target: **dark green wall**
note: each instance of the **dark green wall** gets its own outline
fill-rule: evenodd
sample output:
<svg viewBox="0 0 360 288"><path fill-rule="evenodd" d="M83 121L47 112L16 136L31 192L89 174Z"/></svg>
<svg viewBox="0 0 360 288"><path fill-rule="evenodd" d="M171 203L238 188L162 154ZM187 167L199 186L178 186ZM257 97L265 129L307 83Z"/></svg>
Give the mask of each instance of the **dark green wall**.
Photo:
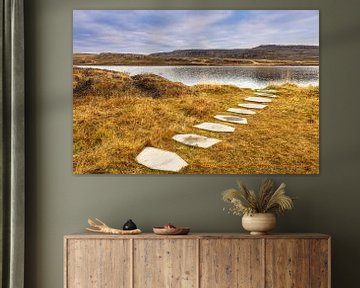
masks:
<svg viewBox="0 0 360 288"><path fill-rule="evenodd" d="M314 176L291 176L281 175L272 177L278 182L283 181L288 184L288 192L299 197L295 210L280 219L278 232L317 232L328 233L333 236L333 287L359 287L360 229L359 217L360 197L360 151L359 119L360 99L359 77L360 25L356 1L314 0L231 1L169 0L110 0L106 1L86 0L27 0L25 4L26 12L26 100L27 104L26 127L27 156L26 261L26 286L36 288L59 288L63 286L62 254L64 234L82 231L88 216L98 217L115 226L119 226L130 216L146 232L154 225L170 222L180 225L190 225L195 232L240 232L240 218L222 212L223 204L220 199L220 192L234 185L237 178L241 178L251 185L257 184L263 176L79 176L72 176L72 9L320 9L321 25L321 174Z"/></svg>

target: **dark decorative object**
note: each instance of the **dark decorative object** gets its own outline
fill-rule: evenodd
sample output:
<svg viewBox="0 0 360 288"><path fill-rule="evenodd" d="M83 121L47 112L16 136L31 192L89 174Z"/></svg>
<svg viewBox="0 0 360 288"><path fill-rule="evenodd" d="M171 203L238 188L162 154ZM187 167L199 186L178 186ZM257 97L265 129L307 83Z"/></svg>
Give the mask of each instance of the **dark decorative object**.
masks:
<svg viewBox="0 0 360 288"><path fill-rule="evenodd" d="M107 234L122 235L133 235L140 234L143 232L139 229L127 230L122 230L110 227L102 221L95 217L95 221L90 218L88 218L88 224L91 226L85 229L88 231Z"/></svg>
<svg viewBox="0 0 360 288"><path fill-rule="evenodd" d="M129 219L123 226L123 230L133 230L137 229L137 228L136 224L131 220L133 219Z"/></svg>

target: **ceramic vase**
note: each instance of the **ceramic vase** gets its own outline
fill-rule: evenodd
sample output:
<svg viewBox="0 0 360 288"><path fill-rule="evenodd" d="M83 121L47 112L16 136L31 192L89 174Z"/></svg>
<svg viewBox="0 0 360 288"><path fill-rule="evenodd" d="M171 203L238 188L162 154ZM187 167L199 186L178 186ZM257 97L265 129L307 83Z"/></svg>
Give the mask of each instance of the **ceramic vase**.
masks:
<svg viewBox="0 0 360 288"><path fill-rule="evenodd" d="M254 213L256 214L248 215L243 215L242 220L242 225L245 230L249 231L251 235L262 235L275 228L276 224L276 218L274 214L270 213Z"/></svg>

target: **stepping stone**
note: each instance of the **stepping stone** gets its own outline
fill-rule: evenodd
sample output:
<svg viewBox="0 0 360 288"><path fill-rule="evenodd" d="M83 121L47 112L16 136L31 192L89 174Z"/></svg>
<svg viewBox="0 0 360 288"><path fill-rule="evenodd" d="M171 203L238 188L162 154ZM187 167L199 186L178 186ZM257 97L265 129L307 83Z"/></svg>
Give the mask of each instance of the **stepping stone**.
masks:
<svg viewBox="0 0 360 288"><path fill-rule="evenodd" d="M279 96L267 93L257 92L254 94L261 96L273 98L277 98Z"/></svg>
<svg viewBox="0 0 360 288"><path fill-rule="evenodd" d="M214 138L210 138L203 136L195 134L177 134L171 138L174 139L174 140L183 144L191 146L204 148L208 148L222 141Z"/></svg>
<svg viewBox="0 0 360 288"><path fill-rule="evenodd" d="M136 158L137 162L151 169L166 171L178 172L184 167L185 167L189 164L182 159L182 158L175 153L160 149L151 147L145 147L138 155Z"/></svg>
<svg viewBox="0 0 360 288"><path fill-rule="evenodd" d="M244 99L247 101L261 103L269 103L273 101L271 99L262 97L251 96Z"/></svg>
<svg viewBox="0 0 360 288"><path fill-rule="evenodd" d="M246 118L242 118L237 116L225 115L217 115L213 118L223 121L238 124L247 124L247 120Z"/></svg>
<svg viewBox="0 0 360 288"><path fill-rule="evenodd" d="M278 93L278 91L277 90L269 89L256 89L257 92L270 93Z"/></svg>
<svg viewBox="0 0 360 288"><path fill-rule="evenodd" d="M256 114L256 112L248 109L236 108L230 108L226 111L229 112L240 114L252 115Z"/></svg>
<svg viewBox="0 0 360 288"><path fill-rule="evenodd" d="M209 131L218 132L234 132L235 130L235 128L227 125L216 123L205 122L194 126L193 127Z"/></svg>
<svg viewBox="0 0 360 288"><path fill-rule="evenodd" d="M237 105L240 107L252 109L262 109L268 106L266 105L261 104L247 103L241 103Z"/></svg>

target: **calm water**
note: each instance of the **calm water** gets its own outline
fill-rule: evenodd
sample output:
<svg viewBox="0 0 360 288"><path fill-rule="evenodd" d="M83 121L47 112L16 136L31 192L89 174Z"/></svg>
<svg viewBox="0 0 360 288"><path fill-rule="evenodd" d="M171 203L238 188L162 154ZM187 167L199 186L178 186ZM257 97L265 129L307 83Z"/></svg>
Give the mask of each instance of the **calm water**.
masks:
<svg viewBox="0 0 360 288"><path fill-rule="evenodd" d="M153 73L164 77L170 80L180 82L189 85L204 83L233 84L240 87L257 88L263 88L270 84L276 84L289 82L304 86L307 85L319 85L319 66L77 66L80 67L97 68L125 72L131 75L146 73Z"/></svg>

